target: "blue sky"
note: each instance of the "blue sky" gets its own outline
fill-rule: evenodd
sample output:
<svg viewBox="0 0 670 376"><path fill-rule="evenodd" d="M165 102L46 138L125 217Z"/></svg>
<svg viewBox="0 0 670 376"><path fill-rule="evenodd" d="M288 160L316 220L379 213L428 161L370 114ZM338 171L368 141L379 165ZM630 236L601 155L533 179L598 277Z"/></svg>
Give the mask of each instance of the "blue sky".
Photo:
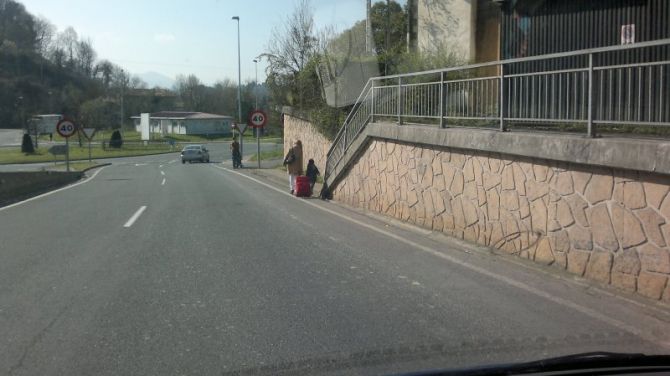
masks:
<svg viewBox="0 0 670 376"><path fill-rule="evenodd" d="M194 73L208 85L226 77L237 80L237 23L231 20L232 16L240 16L242 81L254 79L253 59L265 50L272 35L273 28L279 27L293 10L297 0L138 0L119 0L111 1L89 0L20 0L32 14L45 16L61 31L68 26L73 26L80 36L91 38L99 58L106 58L122 66L132 73L158 72L172 78L179 74ZM365 16L365 0L310 0L317 28L332 25L341 31ZM264 79L265 62L258 65L259 81Z"/></svg>

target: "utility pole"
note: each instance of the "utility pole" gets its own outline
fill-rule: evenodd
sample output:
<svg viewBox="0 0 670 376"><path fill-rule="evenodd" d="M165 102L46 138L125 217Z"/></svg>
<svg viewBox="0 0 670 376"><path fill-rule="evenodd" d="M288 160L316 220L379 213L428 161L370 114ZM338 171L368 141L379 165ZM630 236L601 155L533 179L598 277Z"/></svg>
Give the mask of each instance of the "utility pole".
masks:
<svg viewBox="0 0 670 376"><path fill-rule="evenodd" d="M237 21L237 25L238 33L237 32L238 40L238 93L237 97L238 103L238 124L242 124L241 97L241 68L240 45L240 20L239 16L235 16L231 19ZM243 134L240 130L240 155L244 156L243 155Z"/></svg>
<svg viewBox="0 0 670 376"><path fill-rule="evenodd" d="M122 131L123 127L123 123L125 114L124 111L124 92L126 80L125 79L125 72L122 68L121 73L121 80L122 78L121 87L121 111L120 128Z"/></svg>
<svg viewBox="0 0 670 376"><path fill-rule="evenodd" d="M254 89L255 93L255 108L257 111L258 107L258 71L257 69L258 59L254 59L253 61L255 64L255 85ZM261 159L260 136L260 132L261 128L255 128L257 143L257 153L258 169L262 168L261 167Z"/></svg>

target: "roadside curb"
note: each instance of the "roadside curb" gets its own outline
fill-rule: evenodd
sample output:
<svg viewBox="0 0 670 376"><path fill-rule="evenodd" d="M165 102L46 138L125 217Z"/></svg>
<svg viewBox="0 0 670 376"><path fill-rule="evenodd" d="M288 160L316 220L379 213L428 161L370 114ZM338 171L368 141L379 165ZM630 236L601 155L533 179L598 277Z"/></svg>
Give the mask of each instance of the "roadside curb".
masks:
<svg viewBox="0 0 670 376"><path fill-rule="evenodd" d="M84 173L94 169L111 165L113 164L111 163L107 162L109 163L105 163L89 167L81 171L80 172Z"/></svg>

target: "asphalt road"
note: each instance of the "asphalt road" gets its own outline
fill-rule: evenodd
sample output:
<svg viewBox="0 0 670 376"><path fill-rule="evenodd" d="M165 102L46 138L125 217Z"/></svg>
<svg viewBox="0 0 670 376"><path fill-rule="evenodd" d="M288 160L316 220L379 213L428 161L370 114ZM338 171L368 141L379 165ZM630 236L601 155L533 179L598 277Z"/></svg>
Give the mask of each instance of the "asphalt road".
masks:
<svg viewBox="0 0 670 376"><path fill-rule="evenodd" d="M669 312L664 307L630 297L621 297L561 275L478 250L416 229L390 223L317 199L300 199L289 196L286 186L259 179L251 170L229 170L229 163L181 165L175 155L162 155L106 166L84 183L0 211L0 375L191 375L296 373L372 374L517 361L596 350L667 353L670 340Z"/></svg>
<svg viewBox="0 0 670 376"><path fill-rule="evenodd" d="M21 145L23 131L20 129L0 129L0 146L12 146Z"/></svg>

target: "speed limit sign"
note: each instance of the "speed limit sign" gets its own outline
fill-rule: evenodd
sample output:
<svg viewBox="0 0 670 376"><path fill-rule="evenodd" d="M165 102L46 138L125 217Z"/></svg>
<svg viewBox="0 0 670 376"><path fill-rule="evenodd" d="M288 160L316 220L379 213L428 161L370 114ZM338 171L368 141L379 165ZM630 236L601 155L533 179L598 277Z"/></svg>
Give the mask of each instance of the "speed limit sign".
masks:
<svg viewBox="0 0 670 376"><path fill-rule="evenodd" d="M267 122L267 116L263 111L259 110L254 110L250 113L249 118L249 125L252 127L257 128L261 128L265 126Z"/></svg>
<svg viewBox="0 0 670 376"><path fill-rule="evenodd" d="M77 128L73 121L72 121L68 119L61 119L56 126L56 130L58 134L65 138L68 138L72 136L77 130Z"/></svg>

